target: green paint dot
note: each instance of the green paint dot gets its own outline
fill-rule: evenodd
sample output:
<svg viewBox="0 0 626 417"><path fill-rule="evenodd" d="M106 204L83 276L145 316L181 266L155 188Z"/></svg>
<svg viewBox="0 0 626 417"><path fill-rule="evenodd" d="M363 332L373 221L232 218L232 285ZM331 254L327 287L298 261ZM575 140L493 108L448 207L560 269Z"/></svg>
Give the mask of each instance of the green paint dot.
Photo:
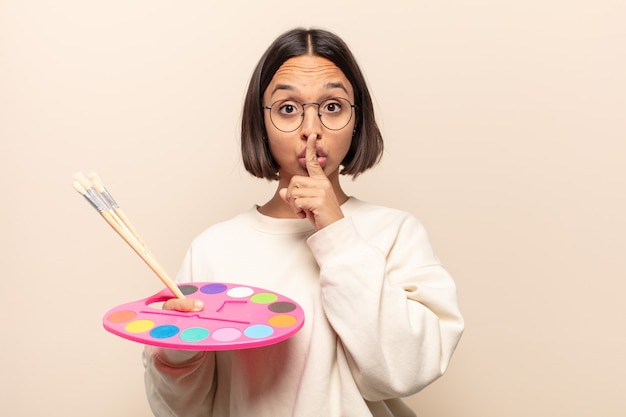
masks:
<svg viewBox="0 0 626 417"><path fill-rule="evenodd" d="M260 304L268 304L273 302L277 300L278 298L279 297L275 294L271 293L260 293L253 295L250 300L255 303Z"/></svg>
<svg viewBox="0 0 626 417"><path fill-rule="evenodd" d="M197 342L206 339L209 335L209 330L202 328L197 327L195 328L190 328L185 330L180 334L180 338L184 341L189 342Z"/></svg>

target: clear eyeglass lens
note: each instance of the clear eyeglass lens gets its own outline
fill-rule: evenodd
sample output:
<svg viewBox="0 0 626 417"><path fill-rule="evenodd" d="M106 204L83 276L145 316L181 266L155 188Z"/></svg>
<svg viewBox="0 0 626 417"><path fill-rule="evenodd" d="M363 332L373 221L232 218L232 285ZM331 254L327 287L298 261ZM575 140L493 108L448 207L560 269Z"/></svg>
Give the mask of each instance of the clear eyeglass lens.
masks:
<svg viewBox="0 0 626 417"><path fill-rule="evenodd" d="M272 122L277 129L286 132L290 132L295 130L300 127L304 119L304 107L309 105L318 106L318 115L323 125L330 130L339 130L346 126L350 121L352 116L352 105L347 99L341 98L331 98L318 103L307 103L303 104L290 100L280 100L271 104L270 117Z"/></svg>

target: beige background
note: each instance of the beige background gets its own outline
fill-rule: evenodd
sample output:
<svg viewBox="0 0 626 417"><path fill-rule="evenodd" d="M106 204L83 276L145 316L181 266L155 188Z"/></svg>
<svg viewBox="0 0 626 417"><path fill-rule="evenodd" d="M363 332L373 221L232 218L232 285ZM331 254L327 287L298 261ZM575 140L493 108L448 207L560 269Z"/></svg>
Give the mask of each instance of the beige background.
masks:
<svg viewBox="0 0 626 417"><path fill-rule="evenodd" d="M252 68L271 40L285 29L304 24L333 29L351 45L370 83L388 150L380 166L355 181L344 181L349 192L363 199L410 210L425 223L440 256L456 279L468 327L447 375L409 401L422 417L624 416L626 412L625 240L626 224L626 3L621 0L435 1L333 1L291 2L267 0L239 2L191 1L0 1L0 152L1 284L0 406L5 416L150 416L144 396L139 346L103 331L100 318L110 307L149 295L162 286L142 262L70 186L74 171L96 169L170 274L174 275L190 240L205 227L269 198L274 186L247 176L239 161L237 135L242 97Z"/></svg>

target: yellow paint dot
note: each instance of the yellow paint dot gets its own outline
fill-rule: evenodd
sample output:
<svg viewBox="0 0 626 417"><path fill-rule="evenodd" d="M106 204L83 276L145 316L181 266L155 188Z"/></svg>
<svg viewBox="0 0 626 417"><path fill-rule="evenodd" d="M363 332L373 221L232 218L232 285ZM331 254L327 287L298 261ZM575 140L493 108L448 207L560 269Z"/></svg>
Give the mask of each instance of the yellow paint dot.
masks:
<svg viewBox="0 0 626 417"><path fill-rule="evenodd" d="M143 319L145 320L137 320L130 323L124 328L130 333L139 333L147 331L154 327L155 323L151 320L147 320Z"/></svg>

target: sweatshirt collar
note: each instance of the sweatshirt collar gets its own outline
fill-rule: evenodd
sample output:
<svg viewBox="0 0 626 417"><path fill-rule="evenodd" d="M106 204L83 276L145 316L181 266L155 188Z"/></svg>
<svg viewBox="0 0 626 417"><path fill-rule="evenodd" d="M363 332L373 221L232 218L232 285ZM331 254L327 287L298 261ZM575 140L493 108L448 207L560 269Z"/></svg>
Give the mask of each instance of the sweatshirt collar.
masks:
<svg viewBox="0 0 626 417"><path fill-rule="evenodd" d="M258 205L255 205L247 211L241 214L246 222L252 227L263 232L275 234L311 234L315 231L313 225L306 219L276 218L264 215L258 211ZM363 203L355 197L350 197L340 206L343 212L345 217L351 216Z"/></svg>

